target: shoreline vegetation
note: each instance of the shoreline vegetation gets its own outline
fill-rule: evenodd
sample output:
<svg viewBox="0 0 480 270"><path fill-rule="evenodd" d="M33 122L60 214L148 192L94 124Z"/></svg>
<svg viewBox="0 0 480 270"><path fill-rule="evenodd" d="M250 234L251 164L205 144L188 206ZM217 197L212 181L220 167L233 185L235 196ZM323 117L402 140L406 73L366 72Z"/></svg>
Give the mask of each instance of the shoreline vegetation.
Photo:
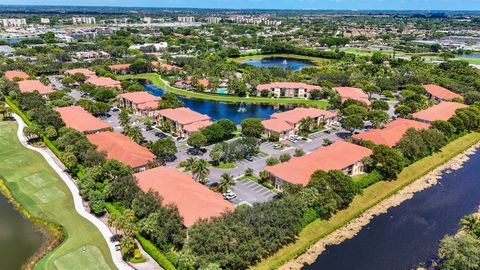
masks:
<svg viewBox="0 0 480 270"><path fill-rule="evenodd" d="M4 135L4 138L12 141L8 144L17 155L22 155L31 163L37 165L24 167L21 172L6 168L2 173L4 187L2 193L6 190L25 212L21 211L22 215L30 213L29 220L60 228L58 234L61 238L56 239L47 246L42 246L22 269L56 269L55 263L73 253L83 250L88 250L95 253L100 257L96 263L106 269L116 269L106 244L99 243L99 239L105 241L100 232L92 229L90 221L79 215L75 210L67 211L74 208L73 198L66 184L60 180L58 175L53 168L49 165L41 154L26 147L20 142L17 136L19 125L16 121L0 121L0 135ZM49 184L33 190L31 185L21 180L26 176L33 175L32 170L42 173L38 181L48 181ZM89 267L92 262L87 260L83 266ZM12 105L12 110L17 113L18 108ZM20 117L25 121L26 116L20 113ZM49 217L47 222L39 217ZM40 197L36 196L37 193L41 193Z"/></svg>
<svg viewBox="0 0 480 270"><path fill-rule="evenodd" d="M274 104L283 105L291 104L298 105L305 105L314 106L318 108L326 108L329 103L325 100L311 100L303 99L281 98L250 97L241 97L228 95L214 94L203 93L184 90L170 86L166 81L161 78L161 76L155 73L142 73L144 74L128 75L121 75L116 77L121 80L134 79L146 79L154 85L166 91L189 98L222 102L239 103L243 102L252 103Z"/></svg>
<svg viewBox="0 0 480 270"><path fill-rule="evenodd" d="M42 233L42 244L38 250L22 265L22 270L28 270L33 269L37 262L39 261L46 255L62 243L65 237L64 231L62 227L58 225L44 220L35 216L34 216L17 201L11 191L6 184L4 179L0 178L0 191L7 199L14 208L26 219L30 221L34 225L35 229Z"/></svg>
<svg viewBox="0 0 480 270"><path fill-rule="evenodd" d="M372 218L387 211L391 207L395 206L412 197L417 192L434 185L441 177L442 171L455 170L461 168L464 162L468 160L468 156L474 153L480 146L480 133L473 132L451 142L439 151L412 164L404 169L394 181L381 181L365 189L362 194L356 197L347 209L340 211L327 221L318 219L305 227L300 233L297 241L280 249L276 254L249 268L254 270L275 269L300 269L306 263L313 263L318 256L325 250L325 245L338 244L356 235L364 225L368 224Z"/></svg>

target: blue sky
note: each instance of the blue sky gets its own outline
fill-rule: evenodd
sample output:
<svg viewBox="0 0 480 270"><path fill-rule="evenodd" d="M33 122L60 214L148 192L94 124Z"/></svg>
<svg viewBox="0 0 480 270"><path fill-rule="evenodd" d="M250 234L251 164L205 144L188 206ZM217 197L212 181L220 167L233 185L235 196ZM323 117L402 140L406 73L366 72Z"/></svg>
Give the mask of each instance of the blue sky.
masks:
<svg viewBox="0 0 480 270"><path fill-rule="evenodd" d="M56 5L111 6L132 6L155 7L223 8L252 8L275 9L365 9L422 10L480 10L480 0L41 0L0 0L0 4L25 5L37 4L48 5Z"/></svg>

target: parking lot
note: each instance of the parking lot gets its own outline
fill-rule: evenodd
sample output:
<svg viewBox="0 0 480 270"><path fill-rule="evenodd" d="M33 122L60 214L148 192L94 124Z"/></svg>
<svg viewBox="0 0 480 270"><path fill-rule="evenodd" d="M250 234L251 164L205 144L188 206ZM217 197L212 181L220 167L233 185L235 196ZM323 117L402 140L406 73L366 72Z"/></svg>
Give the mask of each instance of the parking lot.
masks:
<svg viewBox="0 0 480 270"><path fill-rule="evenodd" d="M276 195L276 193L257 183L249 179L245 179L242 181L237 183L232 189L238 196L234 199L230 201L236 205L242 202L247 202L251 204L269 201Z"/></svg>

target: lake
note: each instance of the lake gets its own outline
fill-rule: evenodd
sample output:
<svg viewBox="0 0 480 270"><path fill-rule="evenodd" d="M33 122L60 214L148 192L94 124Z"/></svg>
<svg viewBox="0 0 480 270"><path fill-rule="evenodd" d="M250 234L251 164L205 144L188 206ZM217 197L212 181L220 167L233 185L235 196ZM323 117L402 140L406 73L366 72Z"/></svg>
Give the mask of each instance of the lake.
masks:
<svg viewBox="0 0 480 270"><path fill-rule="evenodd" d="M34 228L33 224L22 216L19 212L17 212L4 196L0 192L0 239L1 269L21 269L21 267L37 250L41 246L43 239L42 234Z"/></svg>
<svg viewBox="0 0 480 270"><path fill-rule="evenodd" d="M314 64L308 60L304 60L292 58L276 57L266 57L261 59L254 59L246 60L241 63L246 64L258 67L280 67L286 69L284 70L290 69L294 71L300 71L303 67L314 66Z"/></svg>
<svg viewBox="0 0 480 270"><path fill-rule="evenodd" d="M301 269L308 270L334 269L339 270L380 270L387 269L392 270L411 269L421 264L429 265L431 261L436 259L439 242L445 235L455 233L459 228L458 224L461 218L476 211L480 203L480 180L478 176L480 172L480 153L476 152L464 165L460 170L454 171L450 174L444 174L441 180L436 185L415 194L413 198L404 202L399 206L389 209L387 213L377 216L353 238L345 241L339 245L327 247L326 251L319 256L315 263Z"/></svg>
<svg viewBox="0 0 480 270"><path fill-rule="evenodd" d="M213 121L225 118L229 119L237 124L241 123L245 118L251 118L268 119L270 115L276 112L294 108L294 105L278 105L274 106L270 105L253 103L234 103L220 102L207 100L187 98L179 96L179 99L185 103L185 107L192 109L194 111L210 116ZM162 96L165 91L154 85L144 85L146 90L156 96ZM243 112L238 112L241 107L245 109Z"/></svg>
<svg viewBox="0 0 480 270"><path fill-rule="evenodd" d="M480 54L464 54L460 55L458 55L455 57L462 58L480 58Z"/></svg>

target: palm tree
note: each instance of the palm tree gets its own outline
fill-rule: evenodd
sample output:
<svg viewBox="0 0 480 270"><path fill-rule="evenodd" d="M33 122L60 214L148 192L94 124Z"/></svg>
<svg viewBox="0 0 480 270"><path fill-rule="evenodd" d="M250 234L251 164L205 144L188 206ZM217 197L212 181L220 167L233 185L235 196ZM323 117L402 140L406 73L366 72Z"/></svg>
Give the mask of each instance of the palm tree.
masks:
<svg viewBox="0 0 480 270"><path fill-rule="evenodd" d="M259 174L259 177L262 182L266 182L270 177L271 176L269 172L265 171L261 171Z"/></svg>
<svg viewBox="0 0 480 270"><path fill-rule="evenodd" d="M119 115L119 119L120 125L124 127L125 129L128 125L129 127L129 121L128 112L127 114L126 110L122 110L120 114Z"/></svg>
<svg viewBox="0 0 480 270"><path fill-rule="evenodd" d="M193 157L190 157L185 160L185 170L192 170L194 165L196 161L197 160Z"/></svg>
<svg viewBox="0 0 480 270"><path fill-rule="evenodd" d="M134 127L128 128L126 131L126 135L131 138L131 139L137 143L139 143L143 141L144 139L143 135L142 135L140 127L136 126Z"/></svg>
<svg viewBox="0 0 480 270"><path fill-rule="evenodd" d="M208 168L208 163L207 161L203 159L199 159L193 164L192 169L192 174L196 180L200 182L201 183L205 184L205 183L210 172L210 171Z"/></svg>
<svg viewBox="0 0 480 270"><path fill-rule="evenodd" d="M41 133L40 128L39 128L35 126L26 126L25 128L24 126L23 132L28 141L32 140L30 139L38 138L39 134Z"/></svg>
<svg viewBox="0 0 480 270"><path fill-rule="evenodd" d="M227 173L223 173L219 182L219 189L221 193L224 193L232 187L236 185L236 183L231 174Z"/></svg>
<svg viewBox="0 0 480 270"><path fill-rule="evenodd" d="M307 117L302 119L299 124L300 124L299 126L301 130L308 132L312 129L314 125L314 121L311 117Z"/></svg>
<svg viewBox="0 0 480 270"><path fill-rule="evenodd" d="M461 219L460 224L461 225L462 225L467 232L472 232L476 230L480 227L480 217L473 215L469 215Z"/></svg>

